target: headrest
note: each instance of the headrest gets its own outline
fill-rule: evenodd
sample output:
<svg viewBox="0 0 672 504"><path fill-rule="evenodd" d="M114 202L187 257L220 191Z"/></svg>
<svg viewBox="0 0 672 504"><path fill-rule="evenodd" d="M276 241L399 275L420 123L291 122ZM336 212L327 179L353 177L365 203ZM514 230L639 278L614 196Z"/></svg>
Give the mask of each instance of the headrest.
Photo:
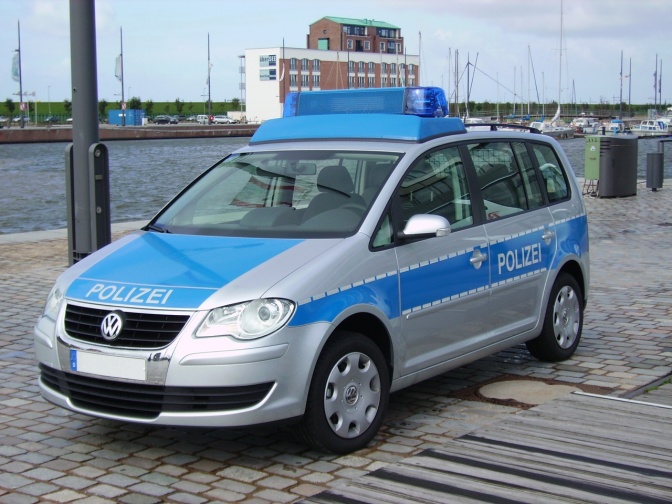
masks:
<svg viewBox="0 0 672 504"><path fill-rule="evenodd" d="M326 166L318 173L317 182L318 190L322 192L331 191L348 194L352 193L354 189L354 185L349 173L346 168L340 165Z"/></svg>

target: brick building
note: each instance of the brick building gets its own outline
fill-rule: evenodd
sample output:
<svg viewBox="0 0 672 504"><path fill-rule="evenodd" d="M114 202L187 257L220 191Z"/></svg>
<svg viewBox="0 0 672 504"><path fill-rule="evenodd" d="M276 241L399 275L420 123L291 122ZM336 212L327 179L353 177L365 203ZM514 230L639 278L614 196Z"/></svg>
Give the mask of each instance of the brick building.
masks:
<svg viewBox="0 0 672 504"><path fill-rule="evenodd" d="M388 23L364 19L325 17L310 25L310 31L306 39L306 48L278 47L246 50L241 70L244 75L244 83L241 77L241 87L245 89L247 119L260 121L281 116L285 97L289 92L359 88L375 88L419 85L419 55L406 55L401 29Z"/></svg>

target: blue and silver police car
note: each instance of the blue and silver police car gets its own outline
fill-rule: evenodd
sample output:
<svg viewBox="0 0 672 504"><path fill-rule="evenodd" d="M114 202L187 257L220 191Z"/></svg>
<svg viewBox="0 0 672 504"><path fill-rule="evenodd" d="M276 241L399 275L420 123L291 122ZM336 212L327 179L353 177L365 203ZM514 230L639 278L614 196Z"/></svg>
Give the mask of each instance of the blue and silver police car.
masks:
<svg viewBox="0 0 672 504"><path fill-rule="evenodd" d="M534 357L555 362L572 356L579 343L589 282L589 247L586 210L570 164L556 141L544 135L517 131L468 131L460 119L447 117L446 97L439 88L392 88L388 89L309 92L289 95L283 118L263 122L247 146L224 158L193 181L143 228L90 255L64 272L53 288L35 328L35 350L39 361L41 394L51 402L74 411L98 417L157 425L242 427L286 420L296 420L301 437L318 449L344 453L367 446L382 424L390 393L524 341Z"/></svg>

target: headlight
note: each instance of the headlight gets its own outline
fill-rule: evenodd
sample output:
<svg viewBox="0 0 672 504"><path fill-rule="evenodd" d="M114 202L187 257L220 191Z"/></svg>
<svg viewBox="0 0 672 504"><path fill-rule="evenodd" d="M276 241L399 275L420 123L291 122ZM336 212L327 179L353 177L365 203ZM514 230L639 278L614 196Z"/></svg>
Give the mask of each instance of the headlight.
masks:
<svg viewBox="0 0 672 504"><path fill-rule="evenodd" d="M293 302L282 299L260 299L235 305L212 309L196 331L196 337L229 336L239 339L247 340L259 338L276 331L286 324L293 313L295 306Z"/></svg>
<svg viewBox="0 0 672 504"><path fill-rule="evenodd" d="M45 304L43 312L43 316L47 317L55 321L57 317L60 307L64 298L63 294L59 287L56 284L52 289L49 295Z"/></svg>

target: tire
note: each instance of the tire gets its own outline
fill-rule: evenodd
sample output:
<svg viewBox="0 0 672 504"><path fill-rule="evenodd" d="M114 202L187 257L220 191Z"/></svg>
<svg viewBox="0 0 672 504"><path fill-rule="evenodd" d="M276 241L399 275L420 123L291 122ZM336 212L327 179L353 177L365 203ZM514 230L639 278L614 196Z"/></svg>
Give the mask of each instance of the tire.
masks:
<svg viewBox="0 0 672 504"><path fill-rule="evenodd" d="M309 390L305 414L298 431L303 440L318 450L344 454L363 448L371 441L380 428L389 399L389 373L387 364L381 351L376 344L362 334L346 332L336 332L327 344L318 359Z"/></svg>
<svg viewBox="0 0 672 504"><path fill-rule="evenodd" d="M560 273L553 286L546 310L544 322L541 334L536 338L525 343L529 351L536 359L552 362L565 360L573 355L580 341L582 330L584 314L584 303L581 291L576 280L570 275L566 273Z"/></svg>

